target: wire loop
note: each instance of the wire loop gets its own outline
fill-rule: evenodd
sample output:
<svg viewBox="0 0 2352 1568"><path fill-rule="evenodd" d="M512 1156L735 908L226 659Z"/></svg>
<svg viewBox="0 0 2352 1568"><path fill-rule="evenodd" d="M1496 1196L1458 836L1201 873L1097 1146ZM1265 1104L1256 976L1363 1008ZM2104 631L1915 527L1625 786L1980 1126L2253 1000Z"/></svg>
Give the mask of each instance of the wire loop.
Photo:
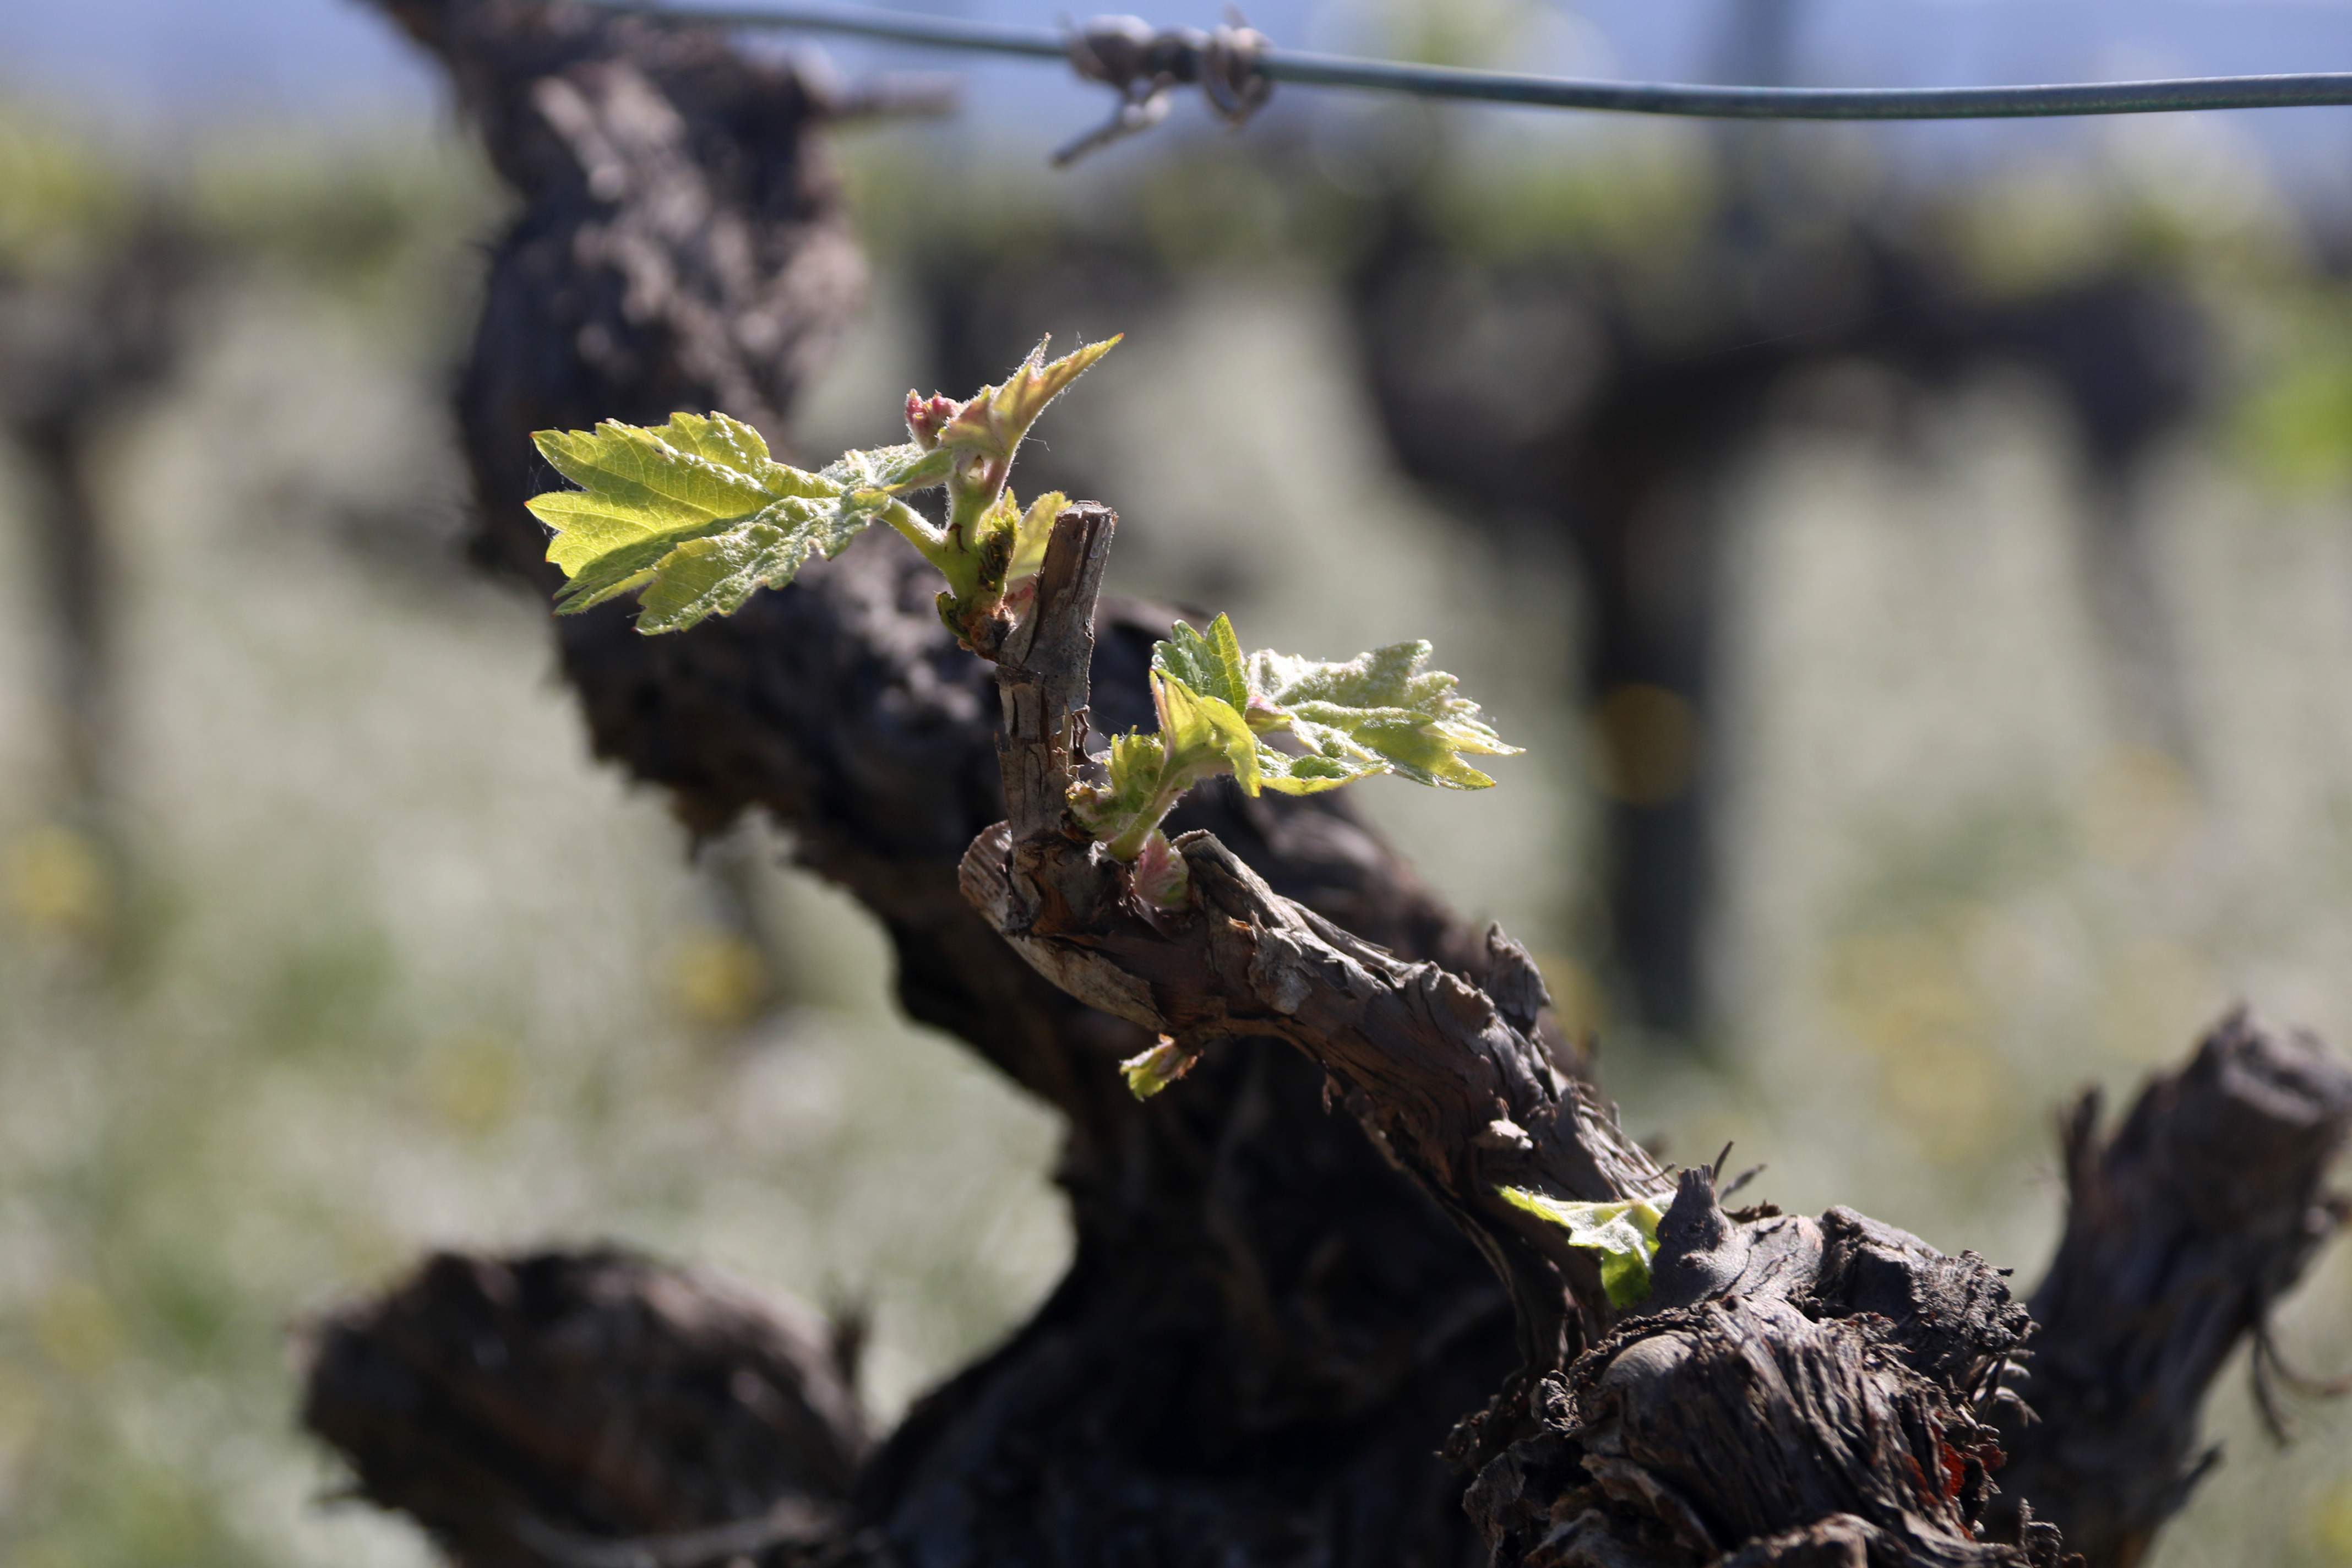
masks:
<svg viewBox="0 0 2352 1568"><path fill-rule="evenodd" d="M1274 88L1274 79L1264 71L1262 61L1271 41L1234 15L1227 25L1215 29L1201 59L1202 83L1210 106L1230 126L1239 129L1269 100Z"/></svg>
<svg viewBox="0 0 2352 1568"><path fill-rule="evenodd" d="M1167 117L1176 87L1200 85L1213 111L1231 128L1244 125L1271 97L1273 83L1261 66L1269 41L1235 15L1213 32L1181 26L1154 29L1148 22L1131 16L1099 16L1067 31L1067 58L1079 78L1108 85L1120 96L1109 120L1055 151L1052 162L1064 167L1098 148L1156 125Z"/></svg>

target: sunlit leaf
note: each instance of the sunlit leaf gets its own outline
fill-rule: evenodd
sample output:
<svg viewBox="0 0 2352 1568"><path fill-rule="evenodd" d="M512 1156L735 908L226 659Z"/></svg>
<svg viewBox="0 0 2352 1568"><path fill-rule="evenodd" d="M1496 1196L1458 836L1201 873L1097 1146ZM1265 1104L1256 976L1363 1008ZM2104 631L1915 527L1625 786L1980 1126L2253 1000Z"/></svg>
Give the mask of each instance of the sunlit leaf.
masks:
<svg viewBox="0 0 2352 1568"><path fill-rule="evenodd" d="M1169 638L1156 644L1151 657L1154 668L1201 695L1219 699L1240 715L1245 715L1249 705L1248 678L1239 643L1227 616L1220 614L1204 635L1181 621L1173 626Z"/></svg>
<svg viewBox="0 0 2352 1568"><path fill-rule="evenodd" d="M1478 705L1456 694L1454 676L1422 668L1432 650L1425 641L1388 645L1343 662L1320 662L1269 652L1255 653L1248 661L1252 698L1281 712L1307 755L1265 764L1267 786L1286 793L1310 793L1371 773L1390 773L1432 786L1465 789L1488 788L1495 781L1462 760L1465 755L1517 755L1479 716Z"/></svg>
<svg viewBox="0 0 2352 1568"><path fill-rule="evenodd" d="M1155 668L1150 679L1164 742L1175 765L1193 773L1232 772L1246 794L1256 795L1260 786L1259 743L1240 711L1223 699L1198 691L1184 681Z"/></svg>
<svg viewBox="0 0 2352 1568"><path fill-rule="evenodd" d="M572 576L611 551L665 538L700 533L735 519L751 516L787 495L800 492L773 483L770 470L782 468L768 457L764 442L746 426L740 462L721 463L703 455L700 442L688 437L685 451L666 440L677 425L650 430L607 421L592 432L543 431L533 436L538 448L554 468L581 489L542 494L529 502L531 511L558 532L549 547L548 557Z"/></svg>
<svg viewBox="0 0 2352 1568"><path fill-rule="evenodd" d="M547 553L569 579L557 595L558 613L577 613L629 593L643 597L638 629L650 633L680 630L710 615L732 613L758 588L788 584L812 554L833 556L878 517L907 515L896 493L938 480L944 468L940 457L909 446L851 454L818 475L775 462L757 431L728 416L679 413L663 426L643 428L608 421L593 431L542 431L533 437L542 455L579 489L544 493L527 504L555 532Z"/></svg>
<svg viewBox="0 0 2352 1568"><path fill-rule="evenodd" d="M810 547L809 533L755 520L724 533L686 542L666 557L642 592L638 629L649 633L683 629L709 616L733 614L760 586L788 583L806 559Z"/></svg>
<svg viewBox="0 0 2352 1568"><path fill-rule="evenodd" d="M1054 523L1069 503L1066 495L1055 490L1037 498L1022 515L1016 532L1015 545L1006 580L1016 581L1042 570Z"/></svg>
<svg viewBox="0 0 2352 1568"><path fill-rule="evenodd" d="M1651 1265L1658 1247L1657 1229L1663 1212L1654 1201L1643 1199L1594 1203L1560 1200L1529 1189L1502 1185L1496 1191L1514 1206L1564 1228L1570 1246L1599 1252L1602 1284L1612 1305L1622 1310L1646 1300L1651 1289Z"/></svg>
<svg viewBox="0 0 2352 1568"><path fill-rule="evenodd" d="M1204 632L1181 622L1153 649L1151 683L1160 725L1157 749L1114 743L1111 787L1085 786L1073 797L1083 821L1123 858L1132 858L1149 832L1193 783L1229 773L1246 793L1313 794L1366 777L1391 773L1439 787L1483 789L1494 782L1461 760L1464 754L1515 754L1477 716L1477 706L1454 693L1454 677L1422 668L1431 650L1424 642L1392 645L1344 662L1317 662L1265 651L1244 657L1228 618L1220 615ZM1276 745L1267 737L1288 731L1304 754Z"/></svg>
<svg viewBox="0 0 2352 1568"><path fill-rule="evenodd" d="M1049 340L1041 341L1020 367L1001 385L987 387L965 403L937 433L937 444L943 448L974 452L994 458L1009 458L1039 416L1060 393L1120 342L1116 335L1049 363L1044 357Z"/></svg>
<svg viewBox="0 0 2352 1568"><path fill-rule="evenodd" d="M1139 1100L1151 1098L1185 1076L1198 1059L1196 1053L1180 1047L1172 1038L1163 1036L1154 1047L1120 1063L1121 1073L1131 1094Z"/></svg>

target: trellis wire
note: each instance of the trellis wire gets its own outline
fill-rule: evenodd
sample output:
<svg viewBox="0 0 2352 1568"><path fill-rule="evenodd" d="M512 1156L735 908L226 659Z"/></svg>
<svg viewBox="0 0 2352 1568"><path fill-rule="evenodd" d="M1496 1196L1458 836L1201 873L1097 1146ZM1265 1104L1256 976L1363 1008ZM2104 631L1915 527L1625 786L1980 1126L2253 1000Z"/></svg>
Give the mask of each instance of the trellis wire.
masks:
<svg viewBox="0 0 2352 1568"><path fill-rule="evenodd" d="M1746 120L1893 121L2053 117L2352 104L2352 72L2173 79L2120 82L1917 89L1814 89L1602 81L1407 63L1265 47L1254 55L1255 71L1268 79L1316 86L1392 91L1429 98L1642 114ZM869 37L922 47L1062 60L1070 58L1070 35L1059 29L895 12L868 6L795 0L755 8L656 4L643 0L597 0L603 9L623 14L721 27L788 29Z"/></svg>

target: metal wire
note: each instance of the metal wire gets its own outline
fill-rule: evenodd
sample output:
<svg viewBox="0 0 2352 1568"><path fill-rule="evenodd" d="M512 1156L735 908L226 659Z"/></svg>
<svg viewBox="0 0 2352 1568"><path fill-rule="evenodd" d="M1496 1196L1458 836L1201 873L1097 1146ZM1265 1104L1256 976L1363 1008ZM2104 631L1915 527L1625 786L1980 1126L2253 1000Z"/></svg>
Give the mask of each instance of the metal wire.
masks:
<svg viewBox="0 0 2352 1568"><path fill-rule="evenodd" d="M896 12L864 5L819 3L787 3L756 8L656 4L646 0L591 0L596 8L618 14L719 27L786 29L862 37L950 50L983 52L1065 60L1068 58L1068 36L1057 29Z"/></svg>
<svg viewBox="0 0 2352 1568"><path fill-rule="evenodd" d="M1665 83L1612 83L1271 51L1260 62L1269 78L1317 85L1387 89L1428 97L1643 114L1742 120L1904 121L2076 116L2352 104L2352 73L2170 79L2099 84L1918 89L1827 89L1734 87Z"/></svg>
<svg viewBox="0 0 2352 1568"><path fill-rule="evenodd" d="M1267 47L1256 54L1255 68L1265 79L1313 86L1392 91L1428 98L1654 115L1748 120L1899 121L2080 116L2352 104L2352 72L2179 79L2103 83L1910 89L1811 89L1601 81L1396 62ZM647 0L595 0L602 9L622 14L721 27L789 29L877 38L914 46L1064 60L1069 57L1069 35L1057 29L896 12L863 5L791 0L757 8L656 4Z"/></svg>

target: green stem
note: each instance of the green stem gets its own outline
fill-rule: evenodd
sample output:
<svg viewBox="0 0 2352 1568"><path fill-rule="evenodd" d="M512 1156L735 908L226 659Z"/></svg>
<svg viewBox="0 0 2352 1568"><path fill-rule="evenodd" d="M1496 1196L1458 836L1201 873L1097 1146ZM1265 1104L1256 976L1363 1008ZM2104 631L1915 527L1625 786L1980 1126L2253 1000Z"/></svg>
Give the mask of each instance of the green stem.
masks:
<svg viewBox="0 0 2352 1568"><path fill-rule="evenodd" d="M964 465L960 461L950 469L945 483L950 501L947 535L956 547L968 552L973 550L981 521L1003 493L1012 466L1009 458L1003 459L982 459L978 481L967 478Z"/></svg>
<svg viewBox="0 0 2352 1568"><path fill-rule="evenodd" d="M1146 843L1166 814L1164 809L1155 813L1139 814L1128 828L1105 847L1113 858L1126 864L1131 864L1139 858Z"/></svg>
<svg viewBox="0 0 2352 1568"><path fill-rule="evenodd" d="M934 528L908 504L894 500L881 516L948 580L950 591L961 599L969 596L978 585L978 562L969 552L959 549L950 531Z"/></svg>
<svg viewBox="0 0 2352 1568"><path fill-rule="evenodd" d="M893 500L882 512L883 519L909 541L927 560L935 562L946 543L946 534L930 524L904 501Z"/></svg>
<svg viewBox="0 0 2352 1568"><path fill-rule="evenodd" d="M1163 778L1148 803L1106 846L1107 851L1118 861L1132 864L1142 853L1144 847L1195 782L1206 775L1188 767Z"/></svg>

